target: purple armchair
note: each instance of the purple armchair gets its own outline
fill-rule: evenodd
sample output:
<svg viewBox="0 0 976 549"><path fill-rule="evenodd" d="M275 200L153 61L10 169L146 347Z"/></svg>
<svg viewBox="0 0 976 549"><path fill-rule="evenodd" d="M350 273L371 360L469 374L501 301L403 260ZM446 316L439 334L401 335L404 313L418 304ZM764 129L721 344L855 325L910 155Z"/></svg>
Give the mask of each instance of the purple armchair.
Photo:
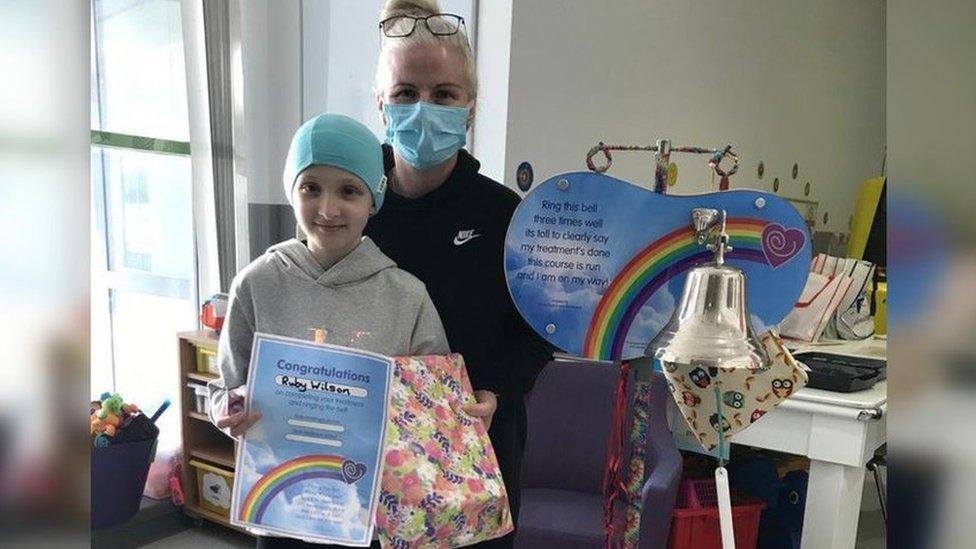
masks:
<svg viewBox="0 0 976 549"><path fill-rule="evenodd" d="M527 397L528 437L521 472L521 507L515 545L518 549L551 548L558 549L603 547L604 541L602 486L619 369L605 364L557 361L547 365L539 376L534 389ZM666 400L671 398L662 375L655 374L652 381L648 439L645 463L646 478L642 493L644 503L639 547L657 549L666 547L672 514L682 470L681 458L669 430L666 417ZM624 505L618 502L615 509L615 532L618 537L623 531ZM625 447L621 471L625 476L629 466L629 442ZM633 404L628 395L628 409Z"/></svg>

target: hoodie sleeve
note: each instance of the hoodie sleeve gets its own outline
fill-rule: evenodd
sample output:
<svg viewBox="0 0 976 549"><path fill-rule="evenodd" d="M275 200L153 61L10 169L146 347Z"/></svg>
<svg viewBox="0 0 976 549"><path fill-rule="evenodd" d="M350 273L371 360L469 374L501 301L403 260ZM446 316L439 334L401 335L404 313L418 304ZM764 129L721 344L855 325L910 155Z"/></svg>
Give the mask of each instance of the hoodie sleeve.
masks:
<svg viewBox="0 0 976 549"><path fill-rule="evenodd" d="M430 297L425 291L419 308L410 343L410 354L415 356L420 355L445 355L450 353L450 349L440 317Z"/></svg>
<svg viewBox="0 0 976 549"><path fill-rule="evenodd" d="M216 413L225 409L228 391L244 385L247 379L247 370L249 365L254 332L254 322L253 303L245 278L235 279L231 289L228 302L228 310L219 340L217 361L221 377L208 383L211 421L216 424Z"/></svg>

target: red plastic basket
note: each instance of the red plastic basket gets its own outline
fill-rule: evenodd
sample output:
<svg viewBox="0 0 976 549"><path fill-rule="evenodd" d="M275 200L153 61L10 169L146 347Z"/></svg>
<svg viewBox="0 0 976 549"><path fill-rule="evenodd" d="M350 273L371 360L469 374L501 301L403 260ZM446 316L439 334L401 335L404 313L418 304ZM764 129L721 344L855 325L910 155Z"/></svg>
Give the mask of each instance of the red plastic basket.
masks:
<svg viewBox="0 0 976 549"><path fill-rule="evenodd" d="M677 506L673 513L668 545L669 549L721 549L721 531L714 478L684 479L680 485ZM743 498L733 493L732 498L733 507L732 511L736 549L754 549L757 545L760 519L764 504L760 501Z"/></svg>
<svg viewBox="0 0 976 549"><path fill-rule="evenodd" d="M717 507L717 494L714 478L685 478L680 482L678 497L676 503L676 508L687 509L699 509L704 508Z"/></svg>

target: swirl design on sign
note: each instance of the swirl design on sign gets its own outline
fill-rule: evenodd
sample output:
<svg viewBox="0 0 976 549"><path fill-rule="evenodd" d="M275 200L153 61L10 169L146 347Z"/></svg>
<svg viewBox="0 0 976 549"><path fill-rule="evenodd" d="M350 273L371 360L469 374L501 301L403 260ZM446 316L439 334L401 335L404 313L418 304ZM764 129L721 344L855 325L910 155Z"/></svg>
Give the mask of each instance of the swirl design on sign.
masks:
<svg viewBox="0 0 976 549"><path fill-rule="evenodd" d="M804 246L806 237L802 230L794 228L786 228L779 224L771 223L765 226L762 233L762 249L767 262L774 268L778 267L796 256Z"/></svg>

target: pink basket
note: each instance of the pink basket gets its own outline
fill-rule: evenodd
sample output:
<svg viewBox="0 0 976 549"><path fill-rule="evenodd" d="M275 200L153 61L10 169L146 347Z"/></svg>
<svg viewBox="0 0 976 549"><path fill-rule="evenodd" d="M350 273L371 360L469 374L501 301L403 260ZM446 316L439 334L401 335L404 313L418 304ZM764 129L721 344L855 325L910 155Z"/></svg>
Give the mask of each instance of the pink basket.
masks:
<svg viewBox="0 0 976 549"><path fill-rule="evenodd" d="M676 504L676 508L685 509L695 509L712 508L717 507L717 492L714 478L686 478L681 480Z"/></svg>

